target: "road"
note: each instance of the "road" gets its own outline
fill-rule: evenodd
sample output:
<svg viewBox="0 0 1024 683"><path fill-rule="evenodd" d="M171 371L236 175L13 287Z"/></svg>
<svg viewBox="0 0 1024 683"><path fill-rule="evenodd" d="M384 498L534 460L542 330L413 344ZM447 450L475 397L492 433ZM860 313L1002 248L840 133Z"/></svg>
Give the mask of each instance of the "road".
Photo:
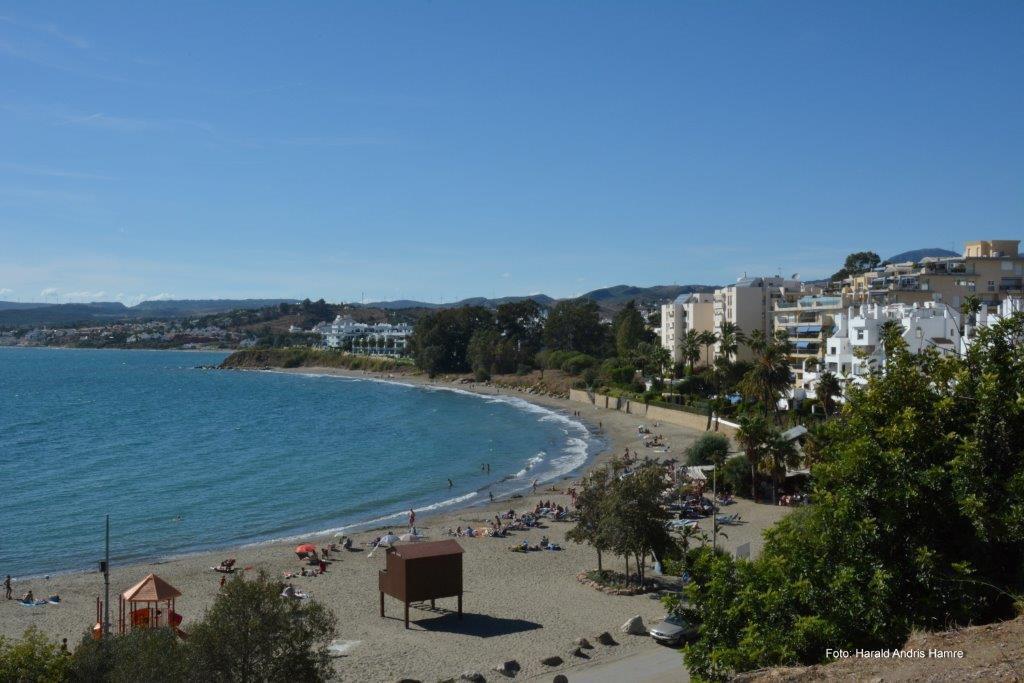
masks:
<svg viewBox="0 0 1024 683"><path fill-rule="evenodd" d="M682 658L679 652L671 648L657 645L651 647L617 659L606 660L583 667L576 667L558 672L567 676L570 683L674 683L689 683L688 671L682 665ZM535 680L551 680L555 674L546 674Z"/></svg>

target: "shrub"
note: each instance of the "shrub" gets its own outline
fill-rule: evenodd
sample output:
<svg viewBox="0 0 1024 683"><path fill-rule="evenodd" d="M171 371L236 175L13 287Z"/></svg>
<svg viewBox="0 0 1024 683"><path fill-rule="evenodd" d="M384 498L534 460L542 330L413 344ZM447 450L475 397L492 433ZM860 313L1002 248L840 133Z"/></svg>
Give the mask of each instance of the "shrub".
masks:
<svg viewBox="0 0 1024 683"><path fill-rule="evenodd" d="M589 355L580 353L576 353L565 359L561 364L560 369L567 373L575 375L578 374L585 369L593 367L598 362L595 358Z"/></svg>
<svg viewBox="0 0 1024 683"><path fill-rule="evenodd" d="M729 440L725 435L716 433L705 433L692 444L686 451L688 465L693 466L716 464L723 464L728 455L730 444Z"/></svg>
<svg viewBox="0 0 1024 683"><path fill-rule="evenodd" d="M721 469L721 480L723 484L723 489L735 495L746 495L751 489L751 479L750 464L743 458L737 457L726 460Z"/></svg>
<svg viewBox="0 0 1024 683"><path fill-rule="evenodd" d="M0 681L47 683L57 683L67 680L69 659L61 650L59 645L46 637L34 627L29 627L20 640L10 641L0 637Z"/></svg>

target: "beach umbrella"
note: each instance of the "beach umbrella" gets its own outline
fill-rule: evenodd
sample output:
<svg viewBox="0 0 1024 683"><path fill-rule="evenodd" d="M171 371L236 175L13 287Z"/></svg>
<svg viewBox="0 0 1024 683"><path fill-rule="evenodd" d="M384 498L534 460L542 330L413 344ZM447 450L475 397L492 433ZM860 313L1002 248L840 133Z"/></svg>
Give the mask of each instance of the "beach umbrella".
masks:
<svg viewBox="0 0 1024 683"><path fill-rule="evenodd" d="M386 534L379 539L378 545L390 545L400 540L399 537L392 534Z"/></svg>
<svg viewBox="0 0 1024 683"><path fill-rule="evenodd" d="M317 549L315 545L309 543L300 545L295 548L295 552L300 555L311 553L316 551Z"/></svg>
<svg viewBox="0 0 1024 683"><path fill-rule="evenodd" d="M398 540L405 542L418 542L420 539L420 537L411 533L407 533L400 536Z"/></svg>
<svg viewBox="0 0 1024 683"><path fill-rule="evenodd" d="M346 538L346 534L340 532L334 535L334 539L338 541L342 541Z"/></svg>

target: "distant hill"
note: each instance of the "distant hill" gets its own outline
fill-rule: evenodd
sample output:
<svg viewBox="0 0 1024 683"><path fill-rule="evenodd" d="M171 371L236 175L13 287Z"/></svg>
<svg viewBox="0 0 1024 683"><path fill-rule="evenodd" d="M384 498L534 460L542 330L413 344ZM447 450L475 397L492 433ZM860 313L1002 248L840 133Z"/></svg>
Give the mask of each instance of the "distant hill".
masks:
<svg viewBox="0 0 1024 683"><path fill-rule="evenodd" d="M945 257L960 256L960 253L940 248L922 248L903 252L886 259L887 263L919 262L926 257Z"/></svg>
<svg viewBox="0 0 1024 683"><path fill-rule="evenodd" d="M284 303L294 304L300 301L295 299L208 299L204 300L166 300L144 301L130 308L131 312L139 317L175 317L201 315L208 315L242 309L252 310L274 306Z"/></svg>
<svg viewBox="0 0 1024 683"><path fill-rule="evenodd" d="M0 301L0 311L9 310L31 309L47 307L55 304L31 302L22 302Z"/></svg>
<svg viewBox="0 0 1024 683"><path fill-rule="evenodd" d="M543 307L550 307L556 300L544 294L535 295L502 297L493 299L482 297L473 297L449 303L434 303L412 300L400 300L373 302L361 305L364 308L376 308L386 310L395 310L419 308L429 309L448 308L457 308L465 306L482 306L488 308L494 308L502 304L530 299L535 301Z"/></svg>
<svg viewBox="0 0 1024 683"><path fill-rule="evenodd" d="M107 302L56 304L0 302L0 326L56 325L102 323L107 323L119 320L142 319L169 319L216 314L241 309L258 309L285 303L299 303L294 299L220 299L216 300L185 300L145 301L130 308L119 302Z"/></svg>
<svg viewBox="0 0 1024 683"><path fill-rule="evenodd" d="M622 307L632 299L641 304L651 304L673 300L681 294L708 292L712 292L716 289L714 285L659 285L648 287L641 287L625 285L619 285L590 291L577 298L594 300L603 309L612 311Z"/></svg>
<svg viewBox="0 0 1024 683"><path fill-rule="evenodd" d="M575 298L594 300L602 310L612 312L619 309L632 299L642 304L663 302L673 299L681 294L697 292L712 292L716 287L705 285L660 285L648 287L641 287L626 285L618 285L587 292ZM464 306L482 306L488 308L494 308L503 303L532 299L544 307L549 307L559 301L543 293L525 296L515 296L496 298L473 297L443 304L409 300L380 301L365 304L364 308L376 308L386 310L456 308Z"/></svg>

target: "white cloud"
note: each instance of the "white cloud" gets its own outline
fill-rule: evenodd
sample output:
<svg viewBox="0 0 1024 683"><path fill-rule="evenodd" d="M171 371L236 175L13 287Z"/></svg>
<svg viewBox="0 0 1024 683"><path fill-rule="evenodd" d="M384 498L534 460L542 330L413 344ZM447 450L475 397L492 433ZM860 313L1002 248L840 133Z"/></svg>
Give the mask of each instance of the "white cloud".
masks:
<svg viewBox="0 0 1024 683"><path fill-rule="evenodd" d="M54 296L58 294L58 289L51 287L43 289L40 293L40 296L44 297L49 297Z"/></svg>
<svg viewBox="0 0 1024 683"><path fill-rule="evenodd" d="M145 300L154 301L164 301L171 300L175 299L175 296L169 293L164 292L146 298Z"/></svg>
<svg viewBox="0 0 1024 683"><path fill-rule="evenodd" d="M500 277L504 279L508 279L510 277L510 273L506 272L504 273L502 273Z"/></svg>
<svg viewBox="0 0 1024 683"><path fill-rule="evenodd" d="M72 303L88 303L101 300L106 296L106 291L75 291L66 293L61 297L65 302Z"/></svg>
<svg viewBox="0 0 1024 683"><path fill-rule="evenodd" d="M13 292L14 291L10 288L0 288L0 295L5 295Z"/></svg>

